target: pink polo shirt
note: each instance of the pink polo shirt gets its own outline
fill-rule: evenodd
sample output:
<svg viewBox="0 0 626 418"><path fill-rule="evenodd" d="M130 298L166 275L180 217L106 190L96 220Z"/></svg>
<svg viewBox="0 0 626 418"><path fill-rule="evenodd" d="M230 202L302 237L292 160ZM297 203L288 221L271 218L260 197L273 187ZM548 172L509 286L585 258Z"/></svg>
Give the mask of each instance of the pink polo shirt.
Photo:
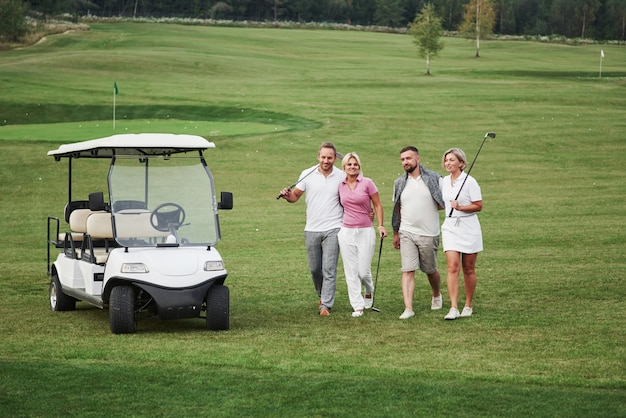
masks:
<svg viewBox="0 0 626 418"><path fill-rule="evenodd" d="M343 226L349 228L364 228L372 226L372 220L368 217L371 210L371 196L379 191L374 183L370 178L366 178L359 174L355 187L352 191L347 182L347 177L339 184L339 194L340 202L344 209Z"/></svg>

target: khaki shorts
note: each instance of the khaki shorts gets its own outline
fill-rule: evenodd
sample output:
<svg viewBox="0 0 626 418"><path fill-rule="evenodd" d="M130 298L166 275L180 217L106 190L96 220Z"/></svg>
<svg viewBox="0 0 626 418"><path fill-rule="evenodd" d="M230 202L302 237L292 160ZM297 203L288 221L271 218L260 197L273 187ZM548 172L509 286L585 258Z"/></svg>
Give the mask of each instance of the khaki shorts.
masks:
<svg viewBox="0 0 626 418"><path fill-rule="evenodd" d="M439 244L439 236L434 237L417 235L404 231L399 231L400 243L400 249L402 266L401 269L402 272L407 272L420 270L426 274L430 274L437 271L437 252Z"/></svg>

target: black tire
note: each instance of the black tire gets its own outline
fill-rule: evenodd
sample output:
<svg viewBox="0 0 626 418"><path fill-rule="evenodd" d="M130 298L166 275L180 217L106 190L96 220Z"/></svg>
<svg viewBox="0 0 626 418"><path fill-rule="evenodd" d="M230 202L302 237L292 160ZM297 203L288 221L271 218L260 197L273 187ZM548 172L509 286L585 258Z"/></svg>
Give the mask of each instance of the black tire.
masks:
<svg viewBox="0 0 626 418"><path fill-rule="evenodd" d="M53 274L51 277L49 293L49 297L50 307L52 311L71 311L75 310L76 304L76 299L63 293L61 284L56 274Z"/></svg>
<svg viewBox="0 0 626 418"><path fill-rule="evenodd" d="M208 291L206 299L207 310L206 325L208 330L219 331L229 330L229 288L222 285L213 285Z"/></svg>
<svg viewBox="0 0 626 418"><path fill-rule="evenodd" d="M119 285L114 287L111 291L109 303L110 329L113 334L130 334L136 332L137 322L134 306L135 298L135 289L129 285Z"/></svg>

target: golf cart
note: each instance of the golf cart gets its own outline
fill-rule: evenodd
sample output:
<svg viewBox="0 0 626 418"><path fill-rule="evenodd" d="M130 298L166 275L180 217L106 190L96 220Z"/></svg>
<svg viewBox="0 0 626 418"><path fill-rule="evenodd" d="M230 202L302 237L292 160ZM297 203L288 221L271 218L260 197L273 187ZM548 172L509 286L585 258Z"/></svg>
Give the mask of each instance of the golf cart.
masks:
<svg viewBox="0 0 626 418"><path fill-rule="evenodd" d="M227 330L229 326L229 289L224 284L227 274L223 261L215 246L220 239L218 209L232 209L233 201L231 192L221 192L221 202L217 203L212 175L202 152L216 145L199 136L166 134L123 134L99 139L63 145L47 153L57 161L68 159L68 198L63 217L69 227L68 231L60 231L60 217L48 216L48 274L50 278L50 306L53 311L69 311L75 309L77 301L84 301L103 309L108 306L111 332L115 334L135 333L138 320L148 318L177 319L205 317L208 330ZM103 191L95 191L74 201L72 162L78 159L109 159L108 176L108 203ZM104 184L103 179L90 178L91 170L75 178L83 187L93 184ZM57 252L55 261L50 258Z"/></svg>

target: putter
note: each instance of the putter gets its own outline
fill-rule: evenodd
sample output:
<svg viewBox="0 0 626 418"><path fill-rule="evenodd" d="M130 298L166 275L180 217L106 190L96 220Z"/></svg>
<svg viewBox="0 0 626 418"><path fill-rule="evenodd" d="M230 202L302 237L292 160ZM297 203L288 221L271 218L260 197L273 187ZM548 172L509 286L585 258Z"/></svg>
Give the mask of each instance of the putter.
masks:
<svg viewBox="0 0 626 418"><path fill-rule="evenodd" d="M288 188L291 188L292 189L298 184L311 174L316 171L319 166L319 164L317 164L313 169L301 178L295 183ZM344 155L338 152L336 153L337 159L342 159ZM279 194L276 198L277 200L281 198L283 196Z"/></svg>
<svg viewBox="0 0 626 418"><path fill-rule="evenodd" d="M379 270L382 251L383 239L385 238L381 237L377 266L375 280L374 287L374 291L372 297L372 306L371 310L375 312L380 312L380 309L374 307L375 298L377 291L377 282Z"/></svg>
<svg viewBox="0 0 626 418"><path fill-rule="evenodd" d="M487 132L483 140L473 161L468 171L454 200L457 200L460 195L462 189L474 165L483 146L487 137L491 138L495 138L496 136L497 135L493 132ZM453 214L454 209L451 209L451 210L448 217L452 217L452 212Z"/></svg>

